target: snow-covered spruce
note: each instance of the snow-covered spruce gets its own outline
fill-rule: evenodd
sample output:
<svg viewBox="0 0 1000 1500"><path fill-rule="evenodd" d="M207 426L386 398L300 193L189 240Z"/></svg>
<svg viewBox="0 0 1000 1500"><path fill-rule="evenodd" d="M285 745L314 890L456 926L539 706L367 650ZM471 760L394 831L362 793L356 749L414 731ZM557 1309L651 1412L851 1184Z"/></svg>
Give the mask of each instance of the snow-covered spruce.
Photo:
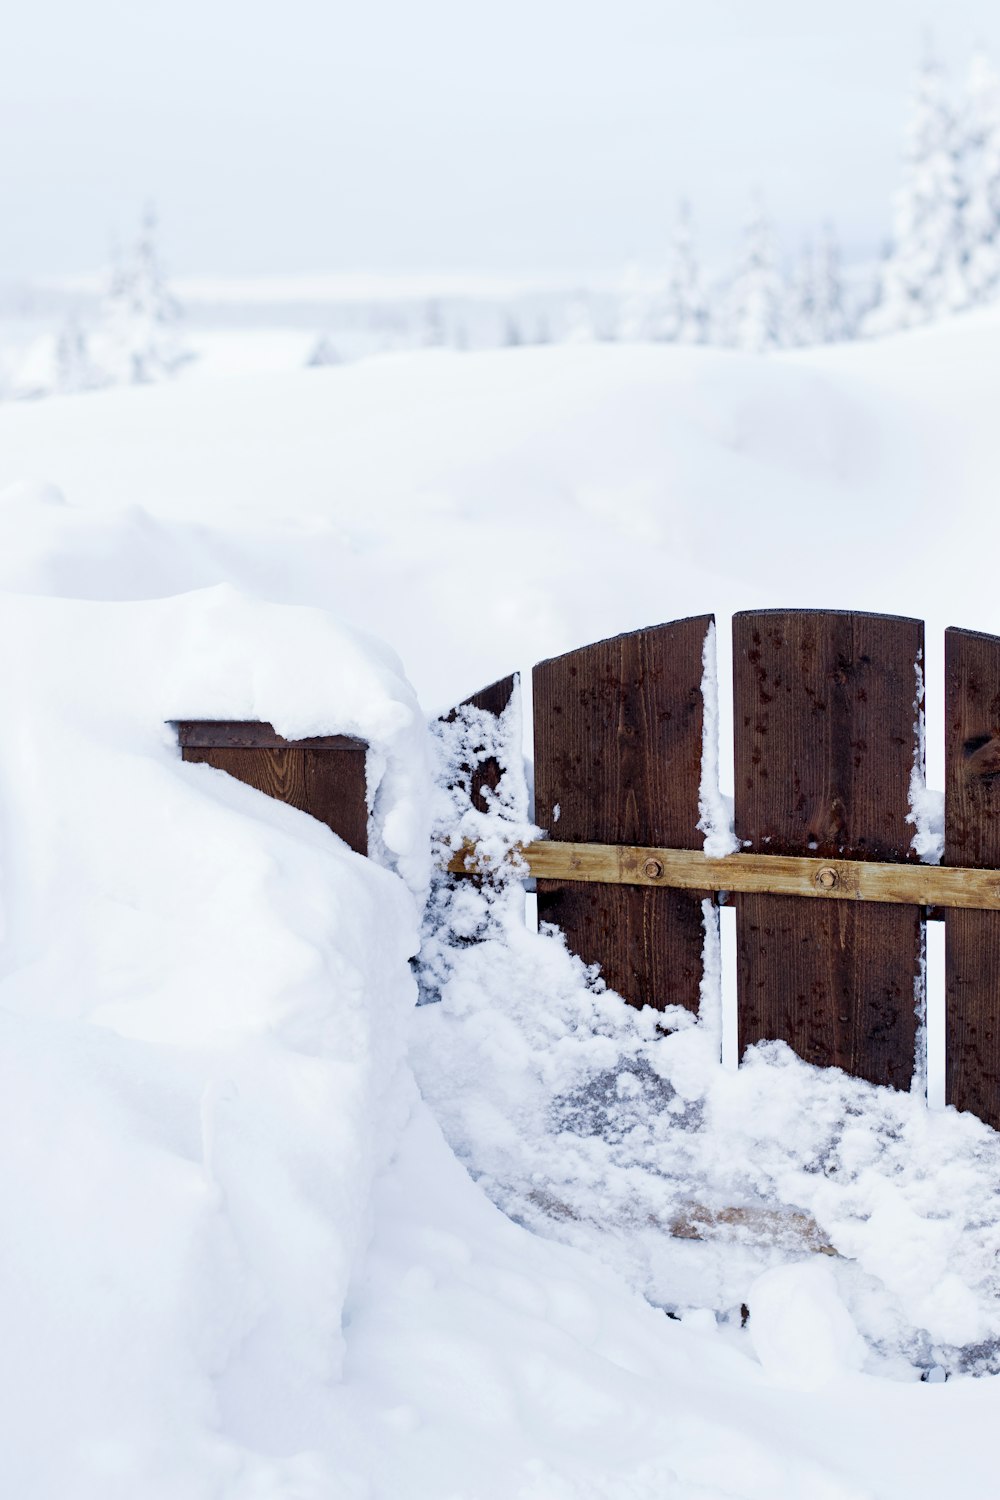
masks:
<svg viewBox="0 0 1000 1500"><path fill-rule="evenodd" d="M741 266L729 291L723 342L748 352L760 353L780 347L785 340L782 315L783 285L776 259L773 228L761 195L755 194L745 226L743 256Z"/></svg>
<svg viewBox="0 0 1000 1500"><path fill-rule="evenodd" d="M882 268L876 305L865 319L864 332L877 335L909 327L967 308L972 300L965 230L966 189L963 174L964 141L961 126L948 99L942 69L930 58L923 65L916 80L905 144L903 182L896 197L893 248Z"/></svg>
<svg viewBox="0 0 1000 1500"><path fill-rule="evenodd" d="M115 266L99 324L90 340L94 361L106 382L120 384L146 384L174 376L194 356L184 340L180 305L166 283L156 245L157 218L150 207L144 211L139 235L129 253Z"/></svg>

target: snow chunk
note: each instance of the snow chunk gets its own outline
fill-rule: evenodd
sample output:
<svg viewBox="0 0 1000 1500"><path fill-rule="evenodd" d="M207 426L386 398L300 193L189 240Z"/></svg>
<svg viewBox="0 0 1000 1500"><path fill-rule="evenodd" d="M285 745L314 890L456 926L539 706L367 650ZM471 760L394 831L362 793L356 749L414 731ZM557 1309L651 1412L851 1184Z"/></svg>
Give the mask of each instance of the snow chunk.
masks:
<svg viewBox="0 0 1000 1500"><path fill-rule="evenodd" d="M748 1293L750 1335L756 1353L767 1374L779 1384L805 1390L818 1390L844 1371L861 1369L867 1350L853 1320L838 1293L836 1282L827 1262L815 1260L775 1267L759 1276Z"/></svg>

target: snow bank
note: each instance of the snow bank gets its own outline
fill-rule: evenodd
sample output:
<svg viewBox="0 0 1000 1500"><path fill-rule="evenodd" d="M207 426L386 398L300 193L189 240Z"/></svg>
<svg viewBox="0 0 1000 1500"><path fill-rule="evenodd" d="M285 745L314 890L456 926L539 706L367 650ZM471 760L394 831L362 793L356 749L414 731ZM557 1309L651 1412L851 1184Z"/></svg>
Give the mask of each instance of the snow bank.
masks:
<svg viewBox="0 0 1000 1500"><path fill-rule="evenodd" d="M2 1486L21 1500L363 1500L511 1500L697 1500L709 1493L745 1500L859 1500L863 1455L842 1479L817 1408L800 1410L797 1452L771 1429L767 1379L716 1321L671 1323L601 1264L503 1219L454 1158L413 1086L404 1055L415 1012L410 967L426 844L419 808L428 806L425 732L392 657L318 612L259 605L223 589L139 606L0 598L0 629L18 647L0 658L0 852L3 922L0 983L0 1187L6 1227L0 1248ZM211 714L269 718L286 734L351 731L371 740L372 829L407 879L352 853L322 826L205 766L181 763L166 719ZM535 944L536 984L566 982L567 956L554 942ZM946 1440L967 1442L979 1415L967 1402L954 1411ZM853 1387L838 1396L841 1419L864 1428L865 1405ZM769 1344L783 1410L789 1399L779 1326ZM616 1011L613 997L593 996L598 1048ZM522 1067L517 1027L506 1026L507 1068ZM514 783L498 800L521 818L525 810Z"/></svg>
<svg viewBox="0 0 1000 1500"><path fill-rule="evenodd" d="M329 1388L343 1370L343 1304L368 1238L371 1179L392 1150L413 1098L403 1062L413 989L406 962L416 943L416 898L426 878L424 728L393 657L319 612L260 605L220 589L159 603L127 606L0 598L0 888L3 940L0 956L0 1152L4 1490L21 1496L244 1495L298 1493L283 1458L330 1443ZM168 719L211 716L270 720L287 736L346 731L369 739L373 833L400 875L354 854L323 826L205 766L182 764Z"/></svg>
<svg viewBox="0 0 1000 1500"><path fill-rule="evenodd" d="M70 503L38 524L0 509L0 587L137 599L225 580L277 601L325 606L397 645L423 702L448 707L468 691L546 656L660 620L775 602L894 607L905 584L904 610L912 611L923 515L938 515L929 436L889 392L871 396L851 376L711 350L635 344L385 356L341 368L187 382L0 406L0 489L43 479L59 486ZM798 516L825 517L822 578L837 580L835 594L825 593ZM907 499L908 563L887 491ZM579 587L593 573L598 558L601 589Z"/></svg>

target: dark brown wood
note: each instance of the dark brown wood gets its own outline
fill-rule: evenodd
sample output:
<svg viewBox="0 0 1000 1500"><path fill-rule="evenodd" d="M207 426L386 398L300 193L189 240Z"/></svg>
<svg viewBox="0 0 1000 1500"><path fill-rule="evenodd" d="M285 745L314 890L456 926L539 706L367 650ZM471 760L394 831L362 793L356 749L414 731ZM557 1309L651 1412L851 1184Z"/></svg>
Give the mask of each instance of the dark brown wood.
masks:
<svg viewBox="0 0 1000 1500"><path fill-rule="evenodd" d="M914 859L908 814L910 780L917 748L916 665L923 657L923 624L917 620L849 612L767 611L738 614L733 621L736 836L754 852L896 862ZM783 1039L811 1064L837 1067L875 1083L908 1089L913 1075L923 948L923 913L919 907L800 900L793 896L737 895L739 1050L765 1039Z"/></svg>
<svg viewBox="0 0 1000 1500"><path fill-rule="evenodd" d="M533 673L536 800L535 821L558 840L700 848L704 838L698 831L703 719L703 647L713 616L701 616L620 636L538 664ZM700 893L628 886L604 886L561 880L538 880L538 919L559 925L570 948L589 963L599 963L607 984L637 1006L698 1008L703 967L704 932Z"/></svg>
<svg viewBox="0 0 1000 1500"><path fill-rule="evenodd" d="M951 627L945 635L946 749L944 864L976 868L1000 866L1000 638ZM946 917L946 1101L974 1113L995 1128L1000 1128L1000 912L949 911Z"/></svg>
<svg viewBox="0 0 1000 1500"><path fill-rule="evenodd" d="M356 750L364 747L364 741L343 735L312 737L290 741L278 735L270 723L243 721L174 721L179 743L183 748L228 748L239 749L296 747L332 750Z"/></svg>
<svg viewBox="0 0 1000 1500"><path fill-rule="evenodd" d="M366 747L363 741L338 736L315 740L288 742L276 737L270 725L196 723L189 721L177 728L188 732L181 740L182 758L188 762L210 764L271 797L311 814L330 828L359 854L368 853L367 824Z"/></svg>

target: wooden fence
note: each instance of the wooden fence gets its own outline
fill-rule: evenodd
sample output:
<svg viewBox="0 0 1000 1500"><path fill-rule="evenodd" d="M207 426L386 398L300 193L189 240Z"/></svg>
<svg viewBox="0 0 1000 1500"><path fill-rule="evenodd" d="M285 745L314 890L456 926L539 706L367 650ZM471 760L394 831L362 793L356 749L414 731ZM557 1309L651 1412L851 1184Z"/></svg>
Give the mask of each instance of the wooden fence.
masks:
<svg viewBox="0 0 1000 1500"><path fill-rule="evenodd" d="M882 1084L909 1089L921 1041L925 921L942 917L946 924L947 1100L1000 1128L1000 638L952 628L946 634L946 783L943 866L920 865L912 848L911 784L923 776L923 624L918 620L850 612L763 611L739 614L733 619L735 831L742 852L714 861L703 854L699 824L705 704L702 689L709 615L638 631L543 662L533 670L536 820L549 837L523 851L538 888L539 918L560 925L572 950L600 966L608 982L634 1005L698 1007L704 954L703 901L731 902L736 908L739 1051L763 1039L783 1039L806 1060ZM475 869L465 853L451 863L454 871Z"/></svg>
<svg viewBox="0 0 1000 1500"><path fill-rule="evenodd" d="M704 855L701 820L706 639L714 617L702 616L623 635L539 664L533 671L536 821L548 837L522 851L537 885L540 919L560 925L572 950L601 968L608 983L634 1005L699 1007L705 946L703 902L732 902L736 908L739 1047L781 1038L806 1059L881 1084L909 1088L921 1039L925 921L940 916L946 923L947 1100L1000 1128L1000 638L950 628L946 636L946 777L944 865L919 865L912 846L911 780L923 777L923 624L914 619L846 612L764 611L739 614L733 619L735 828L741 852L714 860ZM320 817L360 852L366 852L365 745L340 737L288 743L266 725L188 723L177 726L184 757L209 762ZM510 677L468 700L488 712L501 714L514 688ZM483 761L473 781L473 797L497 781L499 767ZM457 874L476 874L475 851L466 850L449 867Z"/></svg>
<svg viewBox="0 0 1000 1500"><path fill-rule="evenodd" d="M179 721L175 725L184 761L209 763L270 796L311 814L326 824L358 853L368 853L366 770L366 743L346 736L331 736L289 741L278 735L270 724L237 721Z"/></svg>

